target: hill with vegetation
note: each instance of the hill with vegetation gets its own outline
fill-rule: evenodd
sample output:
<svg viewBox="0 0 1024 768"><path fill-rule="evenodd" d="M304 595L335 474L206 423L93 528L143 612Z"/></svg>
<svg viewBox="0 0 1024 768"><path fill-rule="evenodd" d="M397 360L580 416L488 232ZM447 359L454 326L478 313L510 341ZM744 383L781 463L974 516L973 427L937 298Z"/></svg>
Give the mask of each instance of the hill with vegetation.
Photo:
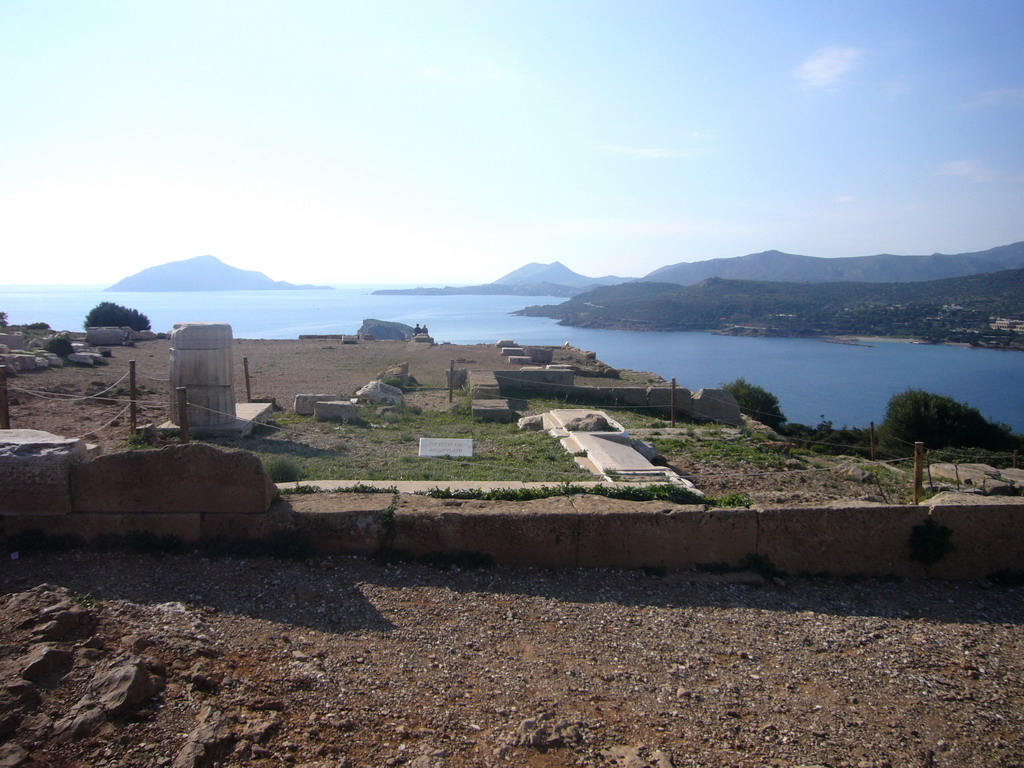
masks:
<svg viewBox="0 0 1024 768"><path fill-rule="evenodd" d="M147 268L108 287L105 291L158 292L251 290L296 290L331 289L330 286L298 285L282 281L275 281L260 272L241 269L228 265L211 255L205 255Z"/></svg>
<svg viewBox="0 0 1024 768"><path fill-rule="evenodd" d="M884 254L839 258L825 258L791 254L773 250L737 257L674 264L660 268L646 275L642 280L693 285L712 277L746 280L787 282L916 282L1024 268L1024 241L977 252L955 254L905 255Z"/></svg>
<svg viewBox="0 0 1024 768"><path fill-rule="evenodd" d="M1022 345L1021 334L991 330L992 318L1024 316L1024 268L988 274L913 283L797 283L746 281L711 278L691 287L670 283L639 282L595 288L558 305L528 307L517 314L557 318L560 324L581 327L660 331L712 330L749 335L798 336L877 335L989 344Z"/></svg>

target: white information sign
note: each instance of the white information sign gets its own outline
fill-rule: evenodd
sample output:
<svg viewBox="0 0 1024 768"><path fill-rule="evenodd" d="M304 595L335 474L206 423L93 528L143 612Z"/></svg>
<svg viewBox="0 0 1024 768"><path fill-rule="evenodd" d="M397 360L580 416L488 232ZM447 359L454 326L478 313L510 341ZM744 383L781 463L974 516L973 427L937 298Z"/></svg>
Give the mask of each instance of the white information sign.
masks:
<svg viewBox="0 0 1024 768"><path fill-rule="evenodd" d="M473 439L451 439L429 438L419 438L419 457L457 456L473 456Z"/></svg>

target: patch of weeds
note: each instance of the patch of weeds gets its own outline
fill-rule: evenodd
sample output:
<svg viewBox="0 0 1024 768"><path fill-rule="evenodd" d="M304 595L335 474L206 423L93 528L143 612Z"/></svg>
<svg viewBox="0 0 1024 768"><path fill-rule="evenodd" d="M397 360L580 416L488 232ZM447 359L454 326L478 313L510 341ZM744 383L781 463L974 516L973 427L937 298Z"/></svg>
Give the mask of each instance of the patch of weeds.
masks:
<svg viewBox="0 0 1024 768"><path fill-rule="evenodd" d="M292 460L286 457L274 457L264 462L264 468L266 473L273 483L293 482L298 481L302 475L302 471L298 464Z"/></svg>
<svg viewBox="0 0 1024 768"><path fill-rule="evenodd" d="M90 594L75 593L70 596L71 601L80 606L88 610L97 610L101 604L99 600Z"/></svg>
<svg viewBox="0 0 1024 768"><path fill-rule="evenodd" d="M752 504L752 500L747 493L735 492L721 497L711 498L707 499L707 503L719 508L749 508Z"/></svg>
<svg viewBox="0 0 1024 768"><path fill-rule="evenodd" d="M930 516L924 523L913 527L909 539L910 554L911 559L920 562L928 567L937 563L954 550L954 546L951 541L953 531L948 526L936 524Z"/></svg>
<svg viewBox="0 0 1024 768"><path fill-rule="evenodd" d="M288 488L278 490L281 495L304 495L322 493L327 493L326 489L313 485L298 483L296 485Z"/></svg>

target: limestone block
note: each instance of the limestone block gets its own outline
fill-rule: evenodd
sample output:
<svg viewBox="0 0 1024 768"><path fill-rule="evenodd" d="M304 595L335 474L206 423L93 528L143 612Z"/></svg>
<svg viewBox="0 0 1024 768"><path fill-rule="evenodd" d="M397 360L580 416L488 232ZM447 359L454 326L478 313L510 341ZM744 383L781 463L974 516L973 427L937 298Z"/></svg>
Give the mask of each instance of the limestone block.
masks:
<svg viewBox="0 0 1024 768"><path fill-rule="evenodd" d="M74 467L71 479L74 512L137 513L260 513L268 510L276 495L276 488L266 475L259 459L251 453L217 448L208 444L171 445L158 450L125 451L108 454Z"/></svg>
<svg viewBox="0 0 1024 768"><path fill-rule="evenodd" d="M360 421L360 413L358 405L349 401L332 400L334 401L319 401L314 404L314 415L317 421L341 421L347 423L352 423Z"/></svg>
<svg viewBox="0 0 1024 768"><path fill-rule="evenodd" d="M368 402L383 405L404 405L405 401L403 393L399 388L388 385L378 380L374 380L365 385L356 392L356 399L361 402Z"/></svg>
<svg viewBox="0 0 1024 768"><path fill-rule="evenodd" d="M317 402L330 401L337 401L341 399L340 395L332 394L324 394L296 394L294 401L294 412L299 415L314 415L314 406Z"/></svg>
<svg viewBox="0 0 1024 768"><path fill-rule="evenodd" d="M501 339L496 342L496 345L498 348L513 347L519 346L512 340L508 339Z"/></svg>
<svg viewBox="0 0 1024 768"><path fill-rule="evenodd" d="M5 344L0 343L0 354L6 354L10 352L10 348Z"/></svg>
<svg viewBox="0 0 1024 768"><path fill-rule="evenodd" d="M511 356L524 356L524 351L522 347L514 346L510 346L508 347L501 347L501 354L506 357Z"/></svg>
<svg viewBox="0 0 1024 768"><path fill-rule="evenodd" d="M472 416L483 421L502 423L511 423L514 419L514 413L510 407L507 400L499 399L472 400Z"/></svg>
<svg viewBox="0 0 1024 768"><path fill-rule="evenodd" d="M34 370L38 367L37 363L37 359L35 355L25 354L15 354L10 356L13 361L13 367L18 371L25 371Z"/></svg>
<svg viewBox="0 0 1024 768"><path fill-rule="evenodd" d="M545 347L524 347L524 354L530 357L535 363L543 365L553 362L553 349Z"/></svg>
<svg viewBox="0 0 1024 768"><path fill-rule="evenodd" d="M68 361L84 365L92 366L97 364L97 361L101 359L101 356L97 354L88 352L73 352L67 356Z"/></svg>
<svg viewBox="0 0 1024 768"><path fill-rule="evenodd" d="M523 355L511 355L507 357L508 364L521 365L529 365L533 363L533 359L531 357Z"/></svg>
<svg viewBox="0 0 1024 768"><path fill-rule="evenodd" d="M434 338L426 334L419 334L412 337L411 341L418 343L426 343L432 345L434 342Z"/></svg>
<svg viewBox="0 0 1024 768"><path fill-rule="evenodd" d="M125 333L130 338L132 332L130 328L126 326L124 327L91 327L87 329L85 338L87 343L91 345L121 345L125 339Z"/></svg>
<svg viewBox="0 0 1024 768"><path fill-rule="evenodd" d="M555 497L531 501L503 503L468 501L457 507L445 506L444 501L437 499L401 499L394 515L392 547L418 557L432 553L456 554L463 553L479 553L491 556L498 564L532 566L558 566L576 563L578 515L569 497Z"/></svg>
<svg viewBox="0 0 1024 768"><path fill-rule="evenodd" d="M232 341L231 325L224 323L179 323L174 325L171 335L170 364L171 418L174 423L180 423L175 389L185 387L187 392L189 425L194 427L215 426L232 423L236 417L231 347Z"/></svg>
<svg viewBox="0 0 1024 768"><path fill-rule="evenodd" d="M9 350L20 350L25 349L24 334L20 332L15 333L0 333L0 344L6 345Z"/></svg>
<svg viewBox="0 0 1024 768"><path fill-rule="evenodd" d="M692 412L695 417L738 426L742 426L742 421L739 406L734 396L726 390L722 389L703 388L691 397L690 405Z"/></svg>
<svg viewBox="0 0 1024 768"><path fill-rule="evenodd" d="M919 507L851 506L845 507L770 509L759 511L758 554L768 559L778 568L789 573L830 573L836 575L882 576L892 575L914 577L924 575L923 566L910 559L909 538L913 527L924 522L929 512Z"/></svg>
<svg viewBox="0 0 1024 768"><path fill-rule="evenodd" d="M45 356L47 363L48 367L63 367L64 364L62 359L58 355L50 353Z"/></svg>
<svg viewBox="0 0 1024 768"><path fill-rule="evenodd" d="M579 567L659 567L691 569L699 565L722 563L737 567L747 555L757 552L758 512L749 509L705 510L699 506L685 506L662 502L624 503L602 497L588 496L575 497L575 506L580 512Z"/></svg>
<svg viewBox="0 0 1024 768"><path fill-rule="evenodd" d="M60 437L44 431L27 429L10 430L0 430L0 512L30 514L67 513L71 511L70 486L71 466L87 460L87 446L80 439Z"/></svg>
<svg viewBox="0 0 1024 768"><path fill-rule="evenodd" d="M451 369L445 369L445 385L455 388L461 388L467 385L468 377L468 370L464 368L457 368L453 370Z"/></svg>
<svg viewBox="0 0 1024 768"><path fill-rule="evenodd" d="M171 335L171 346L176 349L205 350L230 348L232 344L232 330L230 324L226 323L206 322L186 322L173 324Z"/></svg>

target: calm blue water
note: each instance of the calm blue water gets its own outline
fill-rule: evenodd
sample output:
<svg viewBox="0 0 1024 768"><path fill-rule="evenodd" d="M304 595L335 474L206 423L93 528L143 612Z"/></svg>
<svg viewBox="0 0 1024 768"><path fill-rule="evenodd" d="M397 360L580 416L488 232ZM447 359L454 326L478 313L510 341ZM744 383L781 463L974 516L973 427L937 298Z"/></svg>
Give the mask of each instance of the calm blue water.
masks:
<svg viewBox="0 0 1024 768"><path fill-rule="evenodd" d="M775 393L789 420L813 425L826 418L838 425L862 426L883 420L887 400L894 394L913 387L948 395L976 407L987 417L1010 425L1016 432L1024 432L1024 353L880 342L868 347L832 344L806 339L771 339L724 337L703 333L648 333L568 328L547 319L518 317L508 314L528 304L558 303L558 298L497 296L372 296L373 287L349 287L333 291L284 291L165 293L104 293L98 288L19 287L0 289L0 310L7 312L11 323L47 322L54 328L80 330L85 314L100 301L110 301L140 310L150 318L154 330L169 330L173 323L185 321L229 321L237 338L294 338L301 334L355 333L365 317L427 325L436 340L457 343L485 343L508 337L522 344L571 344L594 351L609 365L655 372L692 389L718 385L742 377Z"/></svg>

